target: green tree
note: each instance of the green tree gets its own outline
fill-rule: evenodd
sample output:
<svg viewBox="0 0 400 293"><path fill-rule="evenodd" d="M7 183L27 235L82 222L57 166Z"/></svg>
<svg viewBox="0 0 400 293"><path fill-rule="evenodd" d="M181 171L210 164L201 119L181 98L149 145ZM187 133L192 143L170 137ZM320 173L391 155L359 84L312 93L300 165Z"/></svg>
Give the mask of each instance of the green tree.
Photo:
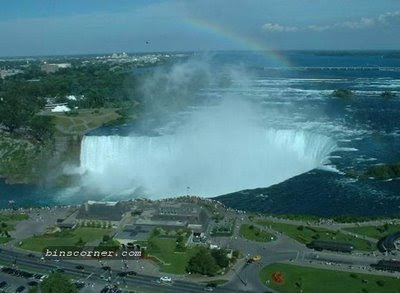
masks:
<svg viewBox="0 0 400 293"><path fill-rule="evenodd" d="M48 278L43 281L40 287L42 293L74 293L78 292L75 286L68 277L63 274L57 272L55 273L51 273Z"/></svg>
<svg viewBox="0 0 400 293"><path fill-rule="evenodd" d="M109 239L111 239L109 235L104 235L103 238L103 242L107 242L111 240Z"/></svg>
<svg viewBox="0 0 400 293"><path fill-rule="evenodd" d="M237 258L235 259L239 258L240 254L240 251L238 250L234 250L232 254L234 258Z"/></svg>
<svg viewBox="0 0 400 293"><path fill-rule="evenodd" d="M5 97L0 97L0 124L6 127L9 132L13 132L18 129L29 124L30 119L33 117L35 111L31 104L27 101L17 95L11 94Z"/></svg>
<svg viewBox="0 0 400 293"><path fill-rule="evenodd" d="M40 141L43 141L51 139L53 137L55 129L54 126L53 117L47 116L35 115L30 121L30 126L32 134L33 137Z"/></svg>
<svg viewBox="0 0 400 293"><path fill-rule="evenodd" d="M79 246L83 246L85 243L81 237L80 237L77 242L76 245Z"/></svg>
<svg viewBox="0 0 400 293"><path fill-rule="evenodd" d="M376 282L378 286L383 287L385 285L385 281L381 280L377 280Z"/></svg>
<svg viewBox="0 0 400 293"><path fill-rule="evenodd" d="M215 261L218 266L222 268L225 268L229 266L229 259L227 256L227 251L224 249L215 249L211 251L211 254Z"/></svg>
<svg viewBox="0 0 400 293"><path fill-rule="evenodd" d="M185 249L184 237L181 235L180 234L177 238L176 243L176 250L179 251L184 251Z"/></svg>
<svg viewBox="0 0 400 293"><path fill-rule="evenodd" d="M208 250L204 248L200 248L199 252L192 257L189 261L187 267L187 271L193 273L198 273L204 275L213 276L218 272L219 268L215 261L215 259L213 258Z"/></svg>

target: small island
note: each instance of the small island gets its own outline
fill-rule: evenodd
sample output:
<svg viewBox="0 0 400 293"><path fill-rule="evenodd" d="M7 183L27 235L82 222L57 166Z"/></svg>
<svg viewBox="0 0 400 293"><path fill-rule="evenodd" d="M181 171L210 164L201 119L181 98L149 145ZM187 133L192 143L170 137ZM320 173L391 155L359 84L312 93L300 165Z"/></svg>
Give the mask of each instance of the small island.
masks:
<svg viewBox="0 0 400 293"><path fill-rule="evenodd" d="M353 91L352 91L348 89L337 89L332 92L332 96L338 98L350 98L354 95Z"/></svg>
<svg viewBox="0 0 400 293"><path fill-rule="evenodd" d="M386 91L382 92L380 96L384 98L391 98L396 97L396 93L389 91Z"/></svg>
<svg viewBox="0 0 400 293"><path fill-rule="evenodd" d="M370 167L364 174L365 176L370 177L377 178L375 179L385 180L397 178L400 178L400 162L398 163L390 164L378 165Z"/></svg>

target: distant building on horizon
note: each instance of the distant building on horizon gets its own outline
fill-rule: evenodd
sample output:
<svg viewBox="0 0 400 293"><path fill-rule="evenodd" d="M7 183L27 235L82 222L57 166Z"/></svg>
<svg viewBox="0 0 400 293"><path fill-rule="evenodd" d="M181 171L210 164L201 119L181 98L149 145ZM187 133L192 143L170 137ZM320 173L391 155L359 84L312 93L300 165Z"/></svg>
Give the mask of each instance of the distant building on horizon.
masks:
<svg viewBox="0 0 400 293"><path fill-rule="evenodd" d="M60 69L70 68L71 66L71 64L69 63L61 63L55 64L45 63L41 65L41 71L43 71L48 74L50 73L54 73L56 72Z"/></svg>
<svg viewBox="0 0 400 293"><path fill-rule="evenodd" d="M15 75L21 73L23 73L23 71L19 69L1 69L0 72L0 77L1 79L5 79L7 77Z"/></svg>

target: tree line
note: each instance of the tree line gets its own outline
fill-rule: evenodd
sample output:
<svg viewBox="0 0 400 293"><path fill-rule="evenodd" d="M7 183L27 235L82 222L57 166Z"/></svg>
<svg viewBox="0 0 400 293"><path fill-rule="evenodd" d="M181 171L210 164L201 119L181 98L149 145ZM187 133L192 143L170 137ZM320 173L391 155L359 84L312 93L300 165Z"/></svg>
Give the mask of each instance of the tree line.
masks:
<svg viewBox="0 0 400 293"><path fill-rule="evenodd" d="M9 77L0 81L0 129L12 133L21 132L30 134L39 141L45 140L52 136L54 131L51 117L37 114L44 108L48 98L52 98L56 103L66 102L70 108L92 108L111 107L127 109L131 108L134 103L135 93L135 78L128 70L121 68L114 68L101 64L91 64L62 69L52 74L46 74L40 71L40 64L32 64L24 73ZM76 100L67 100L67 95L73 95L80 98Z"/></svg>

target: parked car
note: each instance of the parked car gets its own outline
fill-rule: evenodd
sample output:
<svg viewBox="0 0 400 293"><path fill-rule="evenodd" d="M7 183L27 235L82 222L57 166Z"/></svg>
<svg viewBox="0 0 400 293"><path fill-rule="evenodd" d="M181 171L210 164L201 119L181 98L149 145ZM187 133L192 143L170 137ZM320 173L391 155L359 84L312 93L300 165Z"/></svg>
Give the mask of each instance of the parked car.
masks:
<svg viewBox="0 0 400 293"><path fill-rule="evenodd" d="M160 281L165 282L172 282L172 278L167 276L162 276L161 278L160 276Z"/></svg>

